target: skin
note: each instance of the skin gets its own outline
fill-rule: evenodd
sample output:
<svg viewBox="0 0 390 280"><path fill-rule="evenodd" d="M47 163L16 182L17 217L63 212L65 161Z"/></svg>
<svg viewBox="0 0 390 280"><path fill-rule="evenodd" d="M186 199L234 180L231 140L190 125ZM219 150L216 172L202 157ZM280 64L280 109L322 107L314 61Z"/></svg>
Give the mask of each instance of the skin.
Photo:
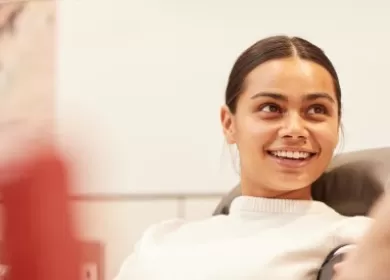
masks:
<svg viewBox="0 0 390 280"><path fill-rule="evenodd" d="M42 2L28 2L0 4L0 27L9 24L11 14L24 5L23 9L13 21L13 29L3 29L0 38L0 61L1 65L0 76L0 122L0 167L14 161L23 159L39 146L51 142L53 107L53 101L55 85L55 23L54 19L55 11L55 4L52 0Z"/></svg>
<svg viewBox="0 0 390 280"><path fill-rule="evenodd" d="M338 106L331 75L321 66L315 63L295 57L283 59L272 60L262 64L253 70L247 77L244 85L244 89L238 100L236 113L232 114L226 105L221 108L221 122L225 136L229 144L236 144L239 151L241 167L241 186L243 195L273 198L300 199L311 199L311 185L324 171L330 162L339 139L339 117L337 113ZM305 150L315 154L304 166L291 168L279 164L275 158L269 155L267 151L286 150Z"/></svg>
<svg viewBox="0 0 390 280"><path fill-rule="evenodd" d="M368 279L383 280L389 279L390 255L390 227L388 215L390 212L390 194L387 193L379 199L369 215L371 216L375 222L372 227L361 240L357 248L348 253L348 254L343 262L335 266L335 275L333 280L364 280Z"/></svg>

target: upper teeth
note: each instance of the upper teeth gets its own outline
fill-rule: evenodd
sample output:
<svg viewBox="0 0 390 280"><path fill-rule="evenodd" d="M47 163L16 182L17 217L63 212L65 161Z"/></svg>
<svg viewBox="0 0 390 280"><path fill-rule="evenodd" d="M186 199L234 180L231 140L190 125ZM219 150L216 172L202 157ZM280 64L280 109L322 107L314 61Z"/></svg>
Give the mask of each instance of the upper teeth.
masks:
<svg viewBox="0 0 390 280"><path fill-rule="evenodd" d="M280 157L289 158L300 159L304 159L310 156L310 153L306 152L294 151L272 151L271 153L276 156Z"/></svg>

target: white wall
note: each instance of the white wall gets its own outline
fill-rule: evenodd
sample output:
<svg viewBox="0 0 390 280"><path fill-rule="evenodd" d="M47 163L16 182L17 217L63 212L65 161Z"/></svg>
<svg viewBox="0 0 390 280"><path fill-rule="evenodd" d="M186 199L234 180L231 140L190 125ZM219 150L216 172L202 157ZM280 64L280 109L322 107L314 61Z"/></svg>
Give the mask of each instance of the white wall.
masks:
<svg viewBox="0 0 390 280"><path fill-rule="evenodd" d="M55 54L53 50L55 35L53 25L48 21L55 9L55 1L35 1L26 8L24 13L17 23L17 32L12 36L2 36L0 42L0 60L3 67L0 72L0 81L5 83L0 84L0 126L1 130L0 141L1 161L4 160L5 152L12 153L21 150L14 147L11 142L18 138L6 124L21 120L22 125L21 132L36 136L35 131L42 137L43 131L50 130L53 111L54 66ZM83 197L73 200L73 205L78 219L80 239L87 241L98 241L105 245L105 280L111 280L117 272L125 257L131 253L134 244L148 226L161 220L182 217L193 219L210 216L218 202L218 198L214 197L192 198L178 198L173 195L164 199L149 197L150 198L112 197ZM0 241L3 236L3 205L0 203ZM4 80L4 72L11 73L12 79ZM0 0L0 8L9 3Z"/></svg>
<svg viewBox="0 0 390 280"><path fill-rule="evenodd" d="M77 137L78 148L72 147L73 139L63 140L67 149L75 149L73 157L77 158L79 175L77 181L79 193L121 194L158 193L182 194L224 192L238 181L229 152L225 149L219 121L219 108L222 103L228 74L236 57L253 42L268 35L281 33L302 36L321 46L329 54L339 73L343 90L345 138L344 151L390 145L390 134L386 129L388 121L384 115L388 110L390 98L387 93L390 40L387 35L390 22L386 1L378 0L366 1L338 0L320 1L254 1L200 0L196 1L160 0L68 0L59 2L59 76L57 92L57 109L60 131Z"/></svg>
<svg viewBox="0 0 390 280"><path fill-rule="evenodd" d="M168 218L179 216L195 219L209 216L219 200L218 196L207 197L208 193L222 193L232 187L237 179L229 152L224 147L218 119L219 107L223 101L223 93L229 70L238 54L256 40L272 34L284 34L302 36L324 48L336 66L341 80L343 95L345 137L343 151L348 151L390 145L390 134L385 128L388 122L385 116L390 102L388 91L388 68L390 64L388 29L390 22L386 0L365 1L339 0L320 1L259 1L253 0L237 1L217 0L213 1L147 0L67 0L59 2L59 23L60 73L58 87L60 130L79 137L73 147L73 139L65 139L66 147L74 150L73 156L77 156L81 176L78 181L78 192L86 194L117 195L167 193L171 194L202 193L207 196L200 199L188 198L184 201L176 199L102 201L98 202L82 201L74 203L81 214L82 234L85 238L102 240L107 246L107 279L111 279L143 230L150 224Z"/></svg>

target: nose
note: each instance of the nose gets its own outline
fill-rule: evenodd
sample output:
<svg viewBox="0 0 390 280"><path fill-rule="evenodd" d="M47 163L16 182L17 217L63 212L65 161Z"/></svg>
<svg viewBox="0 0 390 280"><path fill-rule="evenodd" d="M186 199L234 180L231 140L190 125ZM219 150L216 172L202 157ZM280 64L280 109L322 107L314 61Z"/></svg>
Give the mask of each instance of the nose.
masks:
<svg viewBox="0 0 390 280"><path fill-rule="evenodd" d="M283 120L283 124L280 130L279 131L279 137L286 140L293 141L301 141L305 142L307 139L309 135L306 125L305 120L298 113L294 113L290 112L292 113L286 113L286 114Z"/></svg>

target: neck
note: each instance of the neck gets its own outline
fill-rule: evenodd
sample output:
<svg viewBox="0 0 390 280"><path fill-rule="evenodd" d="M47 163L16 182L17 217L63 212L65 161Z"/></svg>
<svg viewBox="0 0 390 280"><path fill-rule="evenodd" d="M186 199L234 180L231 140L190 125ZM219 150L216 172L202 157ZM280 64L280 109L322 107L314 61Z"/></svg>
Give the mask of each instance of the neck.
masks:
<svg viewBox="0 0 390 280"><path fill-rule="evenodd" d="M310 185L306 187L294 190L287 191L281 190L273 190L272 188L268 188L259 184L259 183L250 182L250 180L245 180L243 177L241 180L241 191L242 195L247 196L259 197L270 198L287 199L300 200L312 200L311 189Z"/></svg>

